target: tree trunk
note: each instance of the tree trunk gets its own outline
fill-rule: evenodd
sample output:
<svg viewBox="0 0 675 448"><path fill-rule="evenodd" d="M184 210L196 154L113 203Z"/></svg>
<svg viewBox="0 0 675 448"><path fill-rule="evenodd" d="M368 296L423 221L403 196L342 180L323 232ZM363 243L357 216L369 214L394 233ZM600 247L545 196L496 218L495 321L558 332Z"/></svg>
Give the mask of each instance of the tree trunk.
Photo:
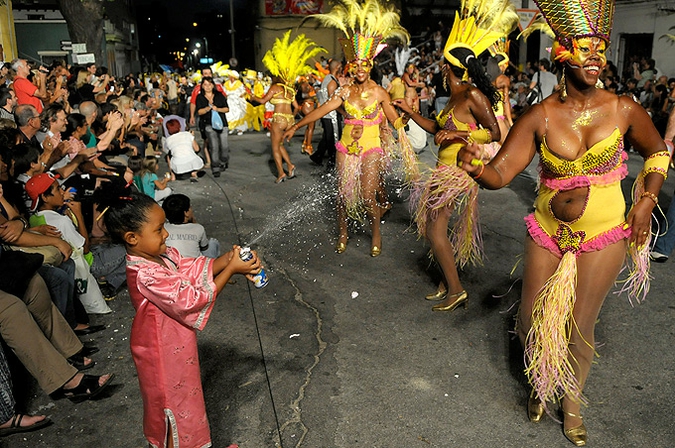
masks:
<svg viewBox="0 0 675 448"><path fill-rule="evenodd" d="M59 7L63 16L66 21L72 43L86 43L87 49L87 53L93 53L95 57L97 66L107 66L107 59L103 51L103 45L104 33L103 24L104 10L103 3L99 0L58 0Z"/></svg>

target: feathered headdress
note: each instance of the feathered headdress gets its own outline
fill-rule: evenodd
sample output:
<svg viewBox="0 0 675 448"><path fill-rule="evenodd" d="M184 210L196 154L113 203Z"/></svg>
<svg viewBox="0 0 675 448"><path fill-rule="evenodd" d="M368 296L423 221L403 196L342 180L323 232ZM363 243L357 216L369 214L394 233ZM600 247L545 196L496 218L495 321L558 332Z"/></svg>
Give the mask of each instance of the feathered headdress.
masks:
<svg viewBox="0 0 675 448"><path fill-rule="evenodd" d="M327 51L322 47L318 46L303 34L298 35L291 43L290 38L291 32L289 29L280 40L277 38L272 48L264 56L262 61L272 75L280 77L284 85L291 85L295 82L296 78L314 72L314 69L306 63L310 59L321 53Z"/></svg>
<svg viewBox="0 0 675 448"><path fill-rule="evenodd" d="M210 66L214 78L218 78L218 77L222 78L227 77L227 73L229 69L229 64L223 64L222 61L218 61ZM192 79L196 83L200 83L202 78L201 69L193 74Z"/></svg>
<svg viewBox="0 0 675 448"><path fill-rule="evenodd" d="M505 65L508 66L510 59L508 55L509 51L510 43L509 39L506 37L500 37L494 44L489 47L490 54L495 57L500 56L503 58L498 63L499 66Z"/></svg>
<svg viewBox="0 0 675 448"><path fill-rule="evenodd" d="M344 32L347 37L339 39L347 60L351 61L364 59L371 60L387 45L381 42L388 38L397 38L405 44L409 43L409 34L399 23L400 17L393 7L387 8L380 4L378 0L366 0L362 2L358 0L341 0L330 12L311 16L319 20L323 25L337 28Z"/></svg>
<svg viewBox="0 0 675 448"><path fill-rule="evenodd" d="M609 43L614 11L614 0L569 0L562 2L558 0L534 0L541 11L545 19L555 34L558 45L554 44L553 54L556 60L564 60L571 56L570 50L573 50L573 40L584 37L599 37Z"/></svg>
<svg viewBox="0 0 675 448"><path fill-rule="evenodd" d="M518 17L515 6L508 0L462 0L460 11L456 12L454 23L444 49L444 56L451 63L459 67L466 68L465 61L460 61L449 52L455 48L462 47L472 50L475 56L479 55L499 39L508 35L518 22Z"/></svg>

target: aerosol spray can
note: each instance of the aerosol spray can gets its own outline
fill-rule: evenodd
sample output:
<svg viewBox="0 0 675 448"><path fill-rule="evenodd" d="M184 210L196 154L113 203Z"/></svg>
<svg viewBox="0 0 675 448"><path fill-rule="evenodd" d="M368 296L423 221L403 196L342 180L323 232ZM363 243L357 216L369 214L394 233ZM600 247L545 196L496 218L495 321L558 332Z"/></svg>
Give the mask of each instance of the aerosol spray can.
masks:
<svg viewBox="0 0 675 448"><path fill-rule="evenodd" d="M265 268L261 268L259 272L254 276L254 286L259 289L265 287L268 283L268 278L264 269ZM240 250L240 257L242 261L250 261L253 257L250 247L241 247Z"/></svg>

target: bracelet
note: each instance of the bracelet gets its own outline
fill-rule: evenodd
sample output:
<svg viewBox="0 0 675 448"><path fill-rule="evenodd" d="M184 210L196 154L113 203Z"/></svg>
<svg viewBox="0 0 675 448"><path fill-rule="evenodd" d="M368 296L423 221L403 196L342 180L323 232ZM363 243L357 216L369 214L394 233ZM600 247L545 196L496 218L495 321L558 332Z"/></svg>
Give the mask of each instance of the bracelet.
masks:
<svg viewBox="0 0 675 448"><path fill-rule="evenodd" d="M658 196L653 193L648 191L644 191L640 196L640 199L647 197L653 201L655 205L658 205Z"/></svg>
<svg viewBox="0 0 675 448"><path fill-rule="evenodd" d="M478 174L474 176L470 176L475 180L476 180L480 178L483 174L485 169L485 164L481 164L481 168Z"/></svg>
<svg viewBox="0 0 675 448"><path fill-rule="evenodd" d="M21 221L23 225L23 229L24 231L28 229L29 225L27 220L21 216L17 216L13 218L10 220L15 221Z"/></svg>

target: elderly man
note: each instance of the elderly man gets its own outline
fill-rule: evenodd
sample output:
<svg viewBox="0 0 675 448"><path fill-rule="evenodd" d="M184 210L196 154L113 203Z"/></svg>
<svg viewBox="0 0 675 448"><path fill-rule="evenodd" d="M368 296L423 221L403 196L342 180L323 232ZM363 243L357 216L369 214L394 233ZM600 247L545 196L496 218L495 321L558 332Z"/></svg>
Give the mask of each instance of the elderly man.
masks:
<svg viewBox="0 0 675 448"><path fill-rule="evenodd" d="M37 110L38 114L42 112L43 108L42 100L48 100L46 77L49 72L41 64L37 75L38 87L30 81L27 78L31 71L26 59L14 59L11 64L12 68L16 71L16 75L14 79L13 86L17 99L19 105L28 104L34 106Z"/></svg>
<svg viewBox="0 0 675 448"><path fill-rule="evenodd" d="M35 106L28 104L21 104L15 108L14 114L16 123L22 135L23 142L33 145L37 148L41 148L40 144L36 136L41 127L41 118L39 113Z"/></svg>

